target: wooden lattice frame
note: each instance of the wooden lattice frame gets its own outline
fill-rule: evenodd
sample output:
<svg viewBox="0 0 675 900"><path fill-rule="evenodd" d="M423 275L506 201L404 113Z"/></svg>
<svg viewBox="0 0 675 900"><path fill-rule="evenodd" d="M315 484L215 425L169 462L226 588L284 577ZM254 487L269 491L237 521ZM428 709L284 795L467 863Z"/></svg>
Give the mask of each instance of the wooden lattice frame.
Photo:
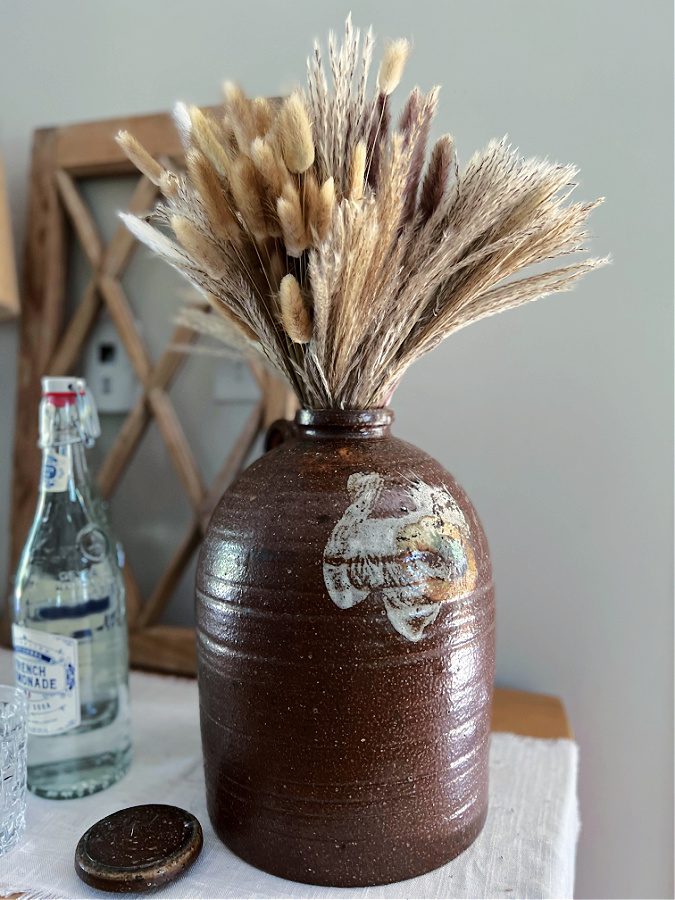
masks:
<svg viewBox="0 0 675 900"><path fill-rule="evenodd" d="M23 312L21 320L12 489L10 567L13 572L33 516L40 461L36 445L41 376L67 374L77 362L101 307L105 307L119 334L142 390L138 401L127 416L97 476L102 496L111 497L151 421L155 421L193 513L188 529L149 597L143 598L129 562L125 568L132 665L182 674L195 673L194 630L158 624L159 618L201 538L216 501L244 463L259 433L275 420L293 413L295 402L288 390L254 362L249 363L261 395L211 486L205 484L187 438L167 392L185 357L170 346L194 340L194 333L180 325L155 364L139 332L120 280L135 248L135 240L120 223L106 247L78 188L77 178L138 175L112 138L120 128L129 129L155 156L181 165L182 149L169 114L155 115L109 120L38 130L34 136L23 289ZM91 267L90 279L70 320L66 322L67 221ZM145 177L139 177L129 208L140 213L152 207L158 191Z"/></svg>

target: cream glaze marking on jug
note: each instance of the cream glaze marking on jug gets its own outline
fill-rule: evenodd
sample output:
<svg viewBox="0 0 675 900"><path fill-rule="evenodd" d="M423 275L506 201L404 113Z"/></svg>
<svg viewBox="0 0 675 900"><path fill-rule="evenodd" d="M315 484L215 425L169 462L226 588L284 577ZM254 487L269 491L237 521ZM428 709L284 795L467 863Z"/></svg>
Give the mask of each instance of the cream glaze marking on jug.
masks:
<svg viewBox="0 0 675 900"><path fill-rule="evenodd" d="M352 501L334 528L325 547L323 561L324 580L331 599L339 608L348 609L363 601L372 593L381 596L390 622L397 632L410 641L420 641L428 625L434 622L443 603L460 599L474 590L477 577L476 566L466 519L454 500L444 488L430 486L419 479L411 481L408 491L410 502L400 507L401 516L393 516L377 511L378 503L387 487L381 474L357 472L349 477L347 485Z"/></svg>

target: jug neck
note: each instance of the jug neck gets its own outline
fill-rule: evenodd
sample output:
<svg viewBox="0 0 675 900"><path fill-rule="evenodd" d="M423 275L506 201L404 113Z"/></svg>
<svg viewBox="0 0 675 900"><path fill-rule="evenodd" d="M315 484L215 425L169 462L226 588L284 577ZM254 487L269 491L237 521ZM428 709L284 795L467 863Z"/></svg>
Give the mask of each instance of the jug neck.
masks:
<svg viewBox="0 0 675 900"><path fill-rule="evenodd" d="M365 410L323 409L316 410L302 409L295 414L295 425L299 437L328 439L380 439L389 436L394 414L390 408L374 408Z"/></svg>

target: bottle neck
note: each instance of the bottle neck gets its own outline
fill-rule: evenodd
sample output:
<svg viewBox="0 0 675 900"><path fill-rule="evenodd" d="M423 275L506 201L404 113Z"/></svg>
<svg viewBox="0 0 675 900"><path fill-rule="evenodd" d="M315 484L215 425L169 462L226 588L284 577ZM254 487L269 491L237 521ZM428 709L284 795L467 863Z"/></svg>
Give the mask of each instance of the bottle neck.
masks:
<svg viewBox="0 0 675 900"><path fill-rule="evenodd" d="M39 444L43 453L40 489L42 494L55 494L84 488L89 482L82 427L76 403L64 402L54 403L48 396L42 399L40 414L40 437Z"/></svg>
<svg viewBox="0 0 675 900"><path fill-rule="evenodd" d="M301 409L296 413L295 425L299 437L327 439L380 439L388 436L394 417L393 411L387 407L361 410L347 410L333 409L317 410Z"/></svg>

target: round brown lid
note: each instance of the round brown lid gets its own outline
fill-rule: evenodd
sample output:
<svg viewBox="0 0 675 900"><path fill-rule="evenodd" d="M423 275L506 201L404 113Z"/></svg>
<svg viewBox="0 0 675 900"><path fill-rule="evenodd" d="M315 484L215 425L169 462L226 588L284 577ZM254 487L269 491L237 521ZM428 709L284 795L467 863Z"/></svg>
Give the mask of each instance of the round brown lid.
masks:
<svg viewBox="0 0 675 900"><path fill-rule="evenodd" d="M85 832L78 843L75 855L75 869L79 877L89 885L100 890L125 893L149 890L173 880L195 860L201 851L203 840L202 828L195 816L177 807L160 804L148 804L123 809L100 820Z"/></svg>

